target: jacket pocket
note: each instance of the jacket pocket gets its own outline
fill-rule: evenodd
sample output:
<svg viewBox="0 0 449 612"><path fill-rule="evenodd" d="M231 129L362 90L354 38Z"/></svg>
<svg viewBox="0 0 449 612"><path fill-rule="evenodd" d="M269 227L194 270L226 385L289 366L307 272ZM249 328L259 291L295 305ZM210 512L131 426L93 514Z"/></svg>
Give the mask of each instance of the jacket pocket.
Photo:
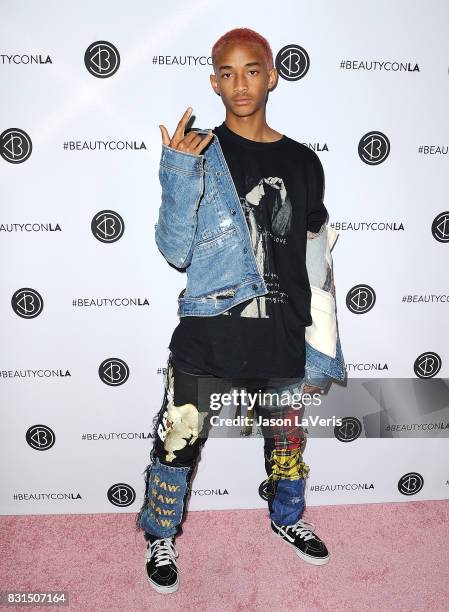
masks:
<svg viewBox="0 0 449 612"><path fill-rule="evenodd" d="M243 281L244 275L242 249L239 233L235 226L225 231L196 243L193 249L191 264L187 270L187 284L185 298L214 297L216 292L222 293L224 289L226 297L231 297L226 293L229 289L238 287Z"/></svg>
<svg viewBox="0 0 449 612"><path fill-rule="evenodd" d="M312 347L330 357L335 358L336 354L337 334L335 301L331 293L322 289L312 286L311 307L312 325L305 328L305 339Z"/></svg>
<svg viewBox="0 0 449 612"><path fill-rule="evenodd" d="M197 242L194 246L194 255L196 259L213 254L217 254L225 248L226 248L232 238L235 238L237 234L237 230L234 225L226 230L214 236L209 237Z"/></svg>

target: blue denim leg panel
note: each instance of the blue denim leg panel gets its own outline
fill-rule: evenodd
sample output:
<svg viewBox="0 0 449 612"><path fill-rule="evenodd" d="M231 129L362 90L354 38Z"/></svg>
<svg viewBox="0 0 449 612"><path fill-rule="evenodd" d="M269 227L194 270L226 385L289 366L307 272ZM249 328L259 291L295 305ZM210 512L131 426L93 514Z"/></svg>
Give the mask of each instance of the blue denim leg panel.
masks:
<svg viewBox="0 0 449 612"><path fill-rule="evenodd" d="M182 518L187 488L187 478L190 467L175 467L162 464L156 459L150 470L145 509L140 520L140 526L148 533L161 538L168 537L176 534Z"/></svg>
<svg viewBox="0 0 449 612"><path fill-rule="evenodd" d="M324 387L331 378L337 380L345 380L346 376L346 371L345 364L342 352L339 334L337 329L336 357L333 358L322 353L314 348L306 342L306 356L305 379L307 384L313 386Z"/></svg>
<svg viewBox="0 0 449 612"><path fill-rule="evenodd" d="M277 484L277 487L270 514L270 518L278 525L294 525L301 517L305 507L304 493L305 485L305 479L301 478L296 480L280 479Z"/></svg>

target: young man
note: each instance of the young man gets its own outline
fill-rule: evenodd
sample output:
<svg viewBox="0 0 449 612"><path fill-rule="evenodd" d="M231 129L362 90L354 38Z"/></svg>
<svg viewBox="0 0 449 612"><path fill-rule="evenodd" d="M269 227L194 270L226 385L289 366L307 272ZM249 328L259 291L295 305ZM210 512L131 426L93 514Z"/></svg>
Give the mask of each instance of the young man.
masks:
<svg viewBox="0 0 449 612"><path fill-rule="evenodd" d="M228 378L248 390L291 395L317 391L320 387L307 385L304 377L306 360L305 339L306 327L311 325L311 291L306 266L306 242L324 231L328 213L323 203L324 177L320 159L309 148L267 126L265 111L268 93L278 81L270 45L263 36L246 28L238 28L223 35L212 48L213 73L210 78L213 91L221 97L226 110L225 121L211 132L185 129L193 109L187 108L171 138L164 125L160 125L163 148L160 171L163 196L156 233L156 243L168 261L188 273L187 287L178 298L180 321L171 338L163 404L155 418L154 444L146 471L145 501L137 517L137 527L144 530L147 543L145 566L149 582L161 594L177 591L179 583L174 537L180 532L192 475L210 428L210 414L200 400L200 393L224 391L223 382ZM303 560L318 565L330 560L326 546L303 519L305 479L309 468L301 458L306 436L293 417L298 407L292 400L287 404L258 402L255 408L262 417L279 417L283 424L263 425L265 466L267 474L266 492L273 533L290 545Z"/></svg>

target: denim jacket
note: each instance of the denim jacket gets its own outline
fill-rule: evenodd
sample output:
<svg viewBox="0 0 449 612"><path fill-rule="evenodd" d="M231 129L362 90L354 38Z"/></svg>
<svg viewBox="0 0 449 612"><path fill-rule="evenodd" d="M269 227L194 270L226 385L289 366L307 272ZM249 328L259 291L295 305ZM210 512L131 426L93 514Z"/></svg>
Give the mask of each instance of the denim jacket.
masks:
<svg viewBox="0 0 449 612"><path fill-rule="evenodd" d="M161 202L155 236L157 246L168 262L180 269L186 269L187 277L186 287L178 297L178 316L216 316L244 301L267 294L268 290L255 258L249 230L239 198L217 136L214 136L202 154L197 155L173 149L163 143L160 161L159 178L162 189ZM306 383L324 388L329 379L344 380L345 366L341 349L337 323L331 253L337 234L330 226L324 223L318 233L308 235L306 257L306 265L312 292L311 307L312 325L306 328L306 360L305 375ZM196 129L197 134L207 135L208 131Z"/></svg>

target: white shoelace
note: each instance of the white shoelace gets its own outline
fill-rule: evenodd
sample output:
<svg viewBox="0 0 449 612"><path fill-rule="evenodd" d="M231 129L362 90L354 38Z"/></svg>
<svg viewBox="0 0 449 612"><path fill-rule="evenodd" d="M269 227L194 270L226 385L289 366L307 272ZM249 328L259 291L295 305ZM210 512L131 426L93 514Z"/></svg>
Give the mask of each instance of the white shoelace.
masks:
<svg viewBox="0 0 449 612"><path fill-rule="evenodd" d="M176 565L176 561L175 559L179 556L174 546L173 540L169 538L164 538L155 540L151 545L151 553L155 558L155 566L157 567L165 565L172 563Z"/></svg>
<svg viewBox="0 0 449 612"><path fill-rule="evenodd" d="M287 531L289 530L294 533L300 536L305 541L307 541L314 538L315 536L313 532L315 525L307 522L301 519L295 524L290 526L286 526L283 528Z"/></svg>

